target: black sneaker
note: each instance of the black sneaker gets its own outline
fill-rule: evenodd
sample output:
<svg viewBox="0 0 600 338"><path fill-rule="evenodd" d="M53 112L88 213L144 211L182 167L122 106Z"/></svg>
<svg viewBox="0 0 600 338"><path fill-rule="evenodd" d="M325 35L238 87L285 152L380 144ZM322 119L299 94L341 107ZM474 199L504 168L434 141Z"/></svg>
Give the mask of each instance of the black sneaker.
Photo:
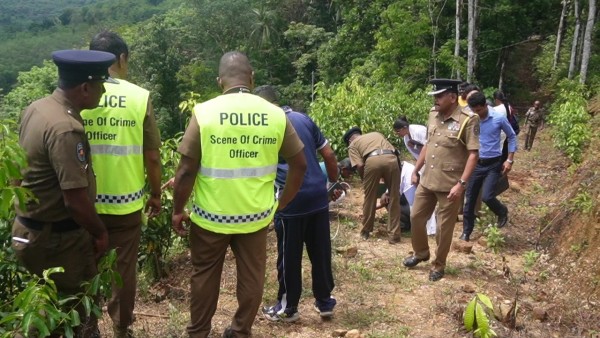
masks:
<svg viewBox="0 0 600 338"><path fill-rule="evenodd" d="M277 303L276 305L269 307L263 307L262 311L265 318L271 321L296 322L299 318L299 314L296 308L287 308L283 309L281 303Z"/></svg>
<svg viewBox="0 0 600 338"><path fill-rule="evenodd" d="M330 297L330 298L323 301L319 300L316 300L314 305L314 309L319 313L322 318L328 318L332 317L334 312L333 310L337 303L336 299L334 297Z"/></svg>

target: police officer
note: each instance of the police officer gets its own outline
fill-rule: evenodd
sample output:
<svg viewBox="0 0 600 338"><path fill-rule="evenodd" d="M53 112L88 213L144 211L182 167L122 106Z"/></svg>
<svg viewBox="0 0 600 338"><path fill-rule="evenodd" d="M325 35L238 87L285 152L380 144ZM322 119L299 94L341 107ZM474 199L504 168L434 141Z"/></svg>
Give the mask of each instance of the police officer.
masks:
<svg viewBox="0 0 600 338"><path fill-rule="evenodd" d="M96 209L107 228L109 236L109 249L117 249L117 270L123 279L122 287L113 285L111 298L107 305L108 312L112 320L114 336L118 338L131 336L131 331L127 328L132 324L136 290L136 267L141 231L143 200L146 172L150 189L150 196L144 206L150 217L157 215L161 208L160 191L161 167L159 150L160 144L160 135L156 124L148 91L125 80L127 76L129 54L127 45L121 37L114 32L104 31L95 35L90 43L90 50L98 50L113 54L117 58L109 69L110 76L120 79L118 84L105 84L106 92L101 99L98 108L82 112L92 152L97 183Z"/></svg>
<svg viewBox="0 0 600 338"><path fill-rule="evenodd" d="M352 167L356 168L363 182L364 197L362 227L360 235L363 240L367 240L374 226L378 185L382 177L390 194L388 226L388 243L393 244L399 243L401 234L400 219L400 195L399 191L400 181L400 167L395 148L381 133L375 132L368 133L363 135L360 127L353 127L344 134L343 139L348 146L348 152Z"/></svg>
<svg viewBox="0 0 600 338"><path fill-rule="evenodd" d="M178 150L182 155L174 182L174 208L172 218L172 226L179 235L187 234L182 224L191 218L190 234L191 259L194 269L191 281L191 323L187 329L190 337L207 337L211 329L211 320L217 306L222 268L227 247L231 247L236 258L237 270L237 297L239 306L229 327L225 330L223 337L248 337L262 298L265 274L267 228L276 210L284 208L294 197L302 183L306 167L303 145L282 109L251 93L254 73L246 56L239 52L227 52L221 59L217 81L224 94L195 106L192 117ZM278 202L274 198L273 188L279 154L290 165L285 186ZM193 211L189 219L183 207L194 189Z"/></svg>
<svg viewBox="0 0 600 338"><path fill-rule="evenodd" d="M459 80L443 79L435 79L430 81L434 86L434 90L428 94L434 96L435 105L428 117L428 138L416 164L412 176L412 183L418 185L411 215L413 255L405 259L403 263L406 267L413 267L423 261L429 261L430 255L426 227L426 223L438 203L438 219L439 231L436 232L436 255L428 279L435 282L443 277L447 257L451 244L455 223L467 182L477 163L479 144L479 116L461 109L457 102ZM419 178L419 172L424 166L423 177Z"/></svg>
<svg viewBox="0 0 600 338"><path fill-rule="evenodd" d="M24 171L21 186L30 190L36 198L25 205L16 205L16 216L12 231L13 240L12 245L19 260L29 271L40 276L44 270L53 267L64 267L64 272L51 275L60 293L73 295L81 291L80 284L94 276L97 272L94 253L98 256L107 251L108 235L105 227L94 208L96 189L89 144L84 129L83 121L80 115L81 110L96 107L104 91L103 83L115 81L109 78L107 69L115 59L112 54L95 51L66 50L53 52L52 56L59 73L58 87L51 95L34 102L22 112L19 143L27 155L29 167ZM86 318L85 312L81 311L82 324L77 331L77 337L100 337L95 317Z"/></svg>

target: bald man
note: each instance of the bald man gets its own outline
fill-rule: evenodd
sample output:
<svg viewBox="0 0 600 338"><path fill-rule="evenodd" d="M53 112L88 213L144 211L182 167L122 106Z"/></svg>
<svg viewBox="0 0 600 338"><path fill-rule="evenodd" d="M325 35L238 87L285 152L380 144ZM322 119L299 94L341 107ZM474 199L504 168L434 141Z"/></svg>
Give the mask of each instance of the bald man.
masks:
<svg viewBox="0 0 600 338"><path fill-rule="evenodd" d="M223 337L249 337L254 319L261 303L265 276L267 227L273 218L275 211L285 208L294 197L302 184L307 164L303 150L304 146L282 109L251 93L254 84L252 67L244 54L237 52L228 52L221 58L217 82L224 94L194 106L192 117L178 150L182 154L174 184L174 205L171 225L180 236L188 235L183 223L190 223L189 234L193 272L191 279L191 324L186 328L191 338L206 338L211 330L211 320L216 310L224 259L228 246L234 252L237 268L237 293L238 308L229 327L224 330ZM273 191L279 155L290 165L287 178L279 200L275 200ZM188 216L184 208L193 190L194 194L192 213Z"/></svg>

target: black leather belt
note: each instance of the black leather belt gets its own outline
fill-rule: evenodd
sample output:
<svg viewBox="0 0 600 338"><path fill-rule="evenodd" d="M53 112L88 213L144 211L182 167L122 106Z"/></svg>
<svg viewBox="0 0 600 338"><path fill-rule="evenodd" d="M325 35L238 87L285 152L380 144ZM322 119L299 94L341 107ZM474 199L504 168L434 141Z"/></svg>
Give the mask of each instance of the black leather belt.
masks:
<svg viewBox="0 0 600 338"><path fill-rule="evenodd" d="M379 149L369 153L366 157L366 158L374 156L384 155L389 154L395 154L397 153L393 150L383 149Z"/></svg>
<svg viewBox="0 0 600 338"><path fill-rule="evenodd" d="M67 219L50 223L52 228L51 229L52 232L60 233L75 230L81 227L73 219L69 218ZM19 216L17 216L17 220L22 224L28 228L34 230L38 231L42 231L45 224L49 224L45 222L40 222L32 219Z"/></svg>
<svg viewBox="0 0 600 338"><path fill-rule="evenodd" d="M479 158L478 160L478 164L485 165L487 165L495 163L501 161L502 156L497 156L499 157L489 158Z"/></svg>

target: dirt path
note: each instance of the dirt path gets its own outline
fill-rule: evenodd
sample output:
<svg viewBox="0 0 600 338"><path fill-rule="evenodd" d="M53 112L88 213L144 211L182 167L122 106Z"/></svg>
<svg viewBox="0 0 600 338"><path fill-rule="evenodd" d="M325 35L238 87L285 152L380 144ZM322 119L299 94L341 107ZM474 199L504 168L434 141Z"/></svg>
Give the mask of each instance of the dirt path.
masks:
<svg viewBox="0 0 600 338"><path fill-rule="evenodd" d="M271 323L258 315L253 328L253 337L332 337L332 331L357 329L366 337L464 337L469 335L462 327L462 313L468 301L478 292L488 294L496 306L512 303L519 289L517 324L517 330L512 330L496 321L492 327L502 337L564 337L574 329L560 325L560 319L555 317L542 322L533 318L534 309L552 313L553 305L545 301L544 293L552 284L552 270L539 261L526 273L524 267L526 253L536 249L540 218L546 216L552 206L561 203L561 188L556 183L565 172L564 159L553 148L547 132L541 131L531 152L519 152L511 175L511 187L500 199L510 207L510 225L500 231L506 243L495 254L480 237L482 227L476 230L472 253L466 254L452 250L449 256L446 277L435 283L428 281L429 264L422 264L411 270L404 268L401 263L411 250L409 234L403 234L401 244L388 245L384 222L385 211L378 211L378 219L373 236L367 241L362 241L359 236L362 195L359 182L355 181L349 197L331 210L331 230L334 253L333 263L336 286L334 294L338 302L334 319L324 322L312 308L313 300L310 288L310 269L306 257L303 270L304 290L299 309L301 320L292 324ZM183 254L173 260L171 276L155 285L141 287L137 310L138 314L134 329L137 337L186 337L185 326L189 318L188 305L190 266L188 254ZM213 320L213 337L220 337L237 307L235 299L235 264L233 256L229 253L223 275L219 305ZM270 232L267 278L263 300L265 305L274 303L277 291L275 263L276 245L274 232ZM107 337L111 337L110 322L105 315L101 327ZM462 223L457 223L454 237L456 242L462 228ZM430 247L435 248L435 239L430 237Z"/></svg>

